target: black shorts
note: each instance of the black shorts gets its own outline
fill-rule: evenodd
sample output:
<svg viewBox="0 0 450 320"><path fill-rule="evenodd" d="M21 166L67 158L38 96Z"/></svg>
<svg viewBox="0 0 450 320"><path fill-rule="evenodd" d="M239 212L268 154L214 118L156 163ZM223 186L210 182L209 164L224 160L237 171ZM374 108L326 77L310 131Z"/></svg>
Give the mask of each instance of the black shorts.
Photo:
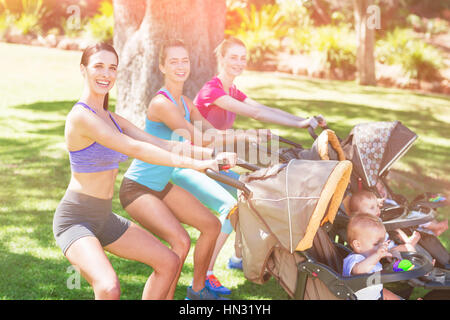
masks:
<svg viewBox="0 0 450 320"><path fill-rule="evenodd" d="M59 204L54 215L53 224L53 231L55 239L65 255L70 245L77 240L83 237L90 236L95 236L100 242L103 247L110 244L120 238L130 225L130 221L116 214L112 213L112 203L111 199L100 199L88 195L67 190L63 198Z"/></svg>
<svg viewBox="0 0 450 320"><path fill-rule="evenodd" d="M156 191L125 177L124 177L120 187L119 196L121 204L125 208L139 197L146 194L151 194L162 200L167 194L171 189L174 186L169 182L162 191Z"/></svg>

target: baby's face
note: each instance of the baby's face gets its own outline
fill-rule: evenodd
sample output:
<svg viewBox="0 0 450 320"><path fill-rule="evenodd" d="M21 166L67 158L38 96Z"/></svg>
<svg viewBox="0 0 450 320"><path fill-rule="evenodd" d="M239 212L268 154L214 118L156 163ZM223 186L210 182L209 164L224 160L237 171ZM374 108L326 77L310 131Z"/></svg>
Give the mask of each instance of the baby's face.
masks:
<svg viewBox="0 0 450 320"><path fill-rule="evenodd" d="M361 201L360 206L361 207L363 212L379 217L381 213L380 208L380 204L377 199L376 197L369 197L371 198L366 198Z"/></svg>
<svg viewBox="0 0 450 320"><path fill-rule="evenodd" d="M386 232L384 228L364 228L359 231L356 245L354 245L354 251L367 257L375 253L382 244L384 243L385 239Z"/></svg>

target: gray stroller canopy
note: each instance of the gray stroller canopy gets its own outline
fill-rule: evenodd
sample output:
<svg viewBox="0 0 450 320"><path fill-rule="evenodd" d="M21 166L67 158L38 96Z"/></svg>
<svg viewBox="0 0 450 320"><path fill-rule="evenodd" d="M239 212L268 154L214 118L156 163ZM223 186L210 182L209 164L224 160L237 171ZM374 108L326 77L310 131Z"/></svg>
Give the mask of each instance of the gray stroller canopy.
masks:
<svg viewBox="0 0 450 320"><path fill-rule="evenodd" d="M375 187L379 176L388 171L393 164L408 151L418 136L406 127L399 121L393 122L382 122L364 123L356 125L352 130L347 138L343 141L342 145L347 159L351 160L354 166L353 170L363 181L367 187Z"/></svg>
<svg viewBox="0 0 450 320"><path fill-rule="evenodd" d="M307 250L313 246L313 241L321 225L327 222L333 223L336 214L350 179L352 167L351 162L346 160L342 161L324 160L320 161L304 160L292 160L287 164L282 164L259 170L247 175L241 175L240 179L250 191L249 195L239 192L238 217L234 223L237 245L242 248L244 276L252 282L261 283L267 281L270 274L279 280L292 297L297 277L295 252Z"/></svg>

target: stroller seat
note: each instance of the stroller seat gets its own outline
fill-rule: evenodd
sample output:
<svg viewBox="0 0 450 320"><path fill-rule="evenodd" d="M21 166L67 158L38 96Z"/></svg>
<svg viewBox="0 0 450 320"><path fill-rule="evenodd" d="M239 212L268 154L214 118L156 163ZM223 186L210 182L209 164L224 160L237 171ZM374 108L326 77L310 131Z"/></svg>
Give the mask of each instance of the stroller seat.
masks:
<svg viewBox="0 0 450 320"><path fill-rule="evenodd" d="M313 247L309 251L297 253L304 257L305 261L298 264L298 281L295 293L294 298L299 299L309 299L311 294L307 292L307 283L308 279L317 279L324 283L337 299L355 300L357 291L372 285L403 281L422 277L431 271L433 267L428 259L419 253L409 252L401 252L402 259L409 259L415 266L414 270L398 273L393 271L391 265L386 265L381 273L356 275L349 277L342 276L342 266L344 258L351 253L350 249L338 243L333 243L327 235L325 230L319 230Z"/></svg>

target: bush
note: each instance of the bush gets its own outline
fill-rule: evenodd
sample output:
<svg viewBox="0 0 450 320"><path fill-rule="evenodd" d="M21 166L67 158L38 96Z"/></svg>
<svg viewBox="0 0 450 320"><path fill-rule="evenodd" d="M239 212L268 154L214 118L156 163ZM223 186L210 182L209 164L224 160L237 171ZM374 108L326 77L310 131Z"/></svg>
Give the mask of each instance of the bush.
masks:
<svg viewBox="0 0 450 320"><path fill-rule="evenodd" d="M288 34L288 29L284 21L284 17L279 13L279 9L277 5L263 5L258 11L252 3L249 9L238 7L235 10L241 21L240 26L236 29L226 29L225 33L239 38L246 44L249 58L248 63L250 68L259 68L263 66L269 55L274 54L281 48L281 40Z"/></svg>
<svg viewBox="0 0 450 320"><path fill-rule="evenodd" d="M88 19L84 27L84 30L87 36L94 40L103 42L112 43L113 39L114 31L114 24L113 7L110 1L104 0L106 1L101 2L99 9L99 13Z"/></svg>
<svg viewBox="0 0 450 320"><path fill-rule="evenodd" d="M226 16L226 22L225 29L228 30L238 30L242 22L242 18L238 12L237 8L245 9L247 5L245 1L239 0L226 0L226 9L227 7Z"/></svg>
<svg viewBox="0 0 450 320"><path fill-rule="evenodd" d="M9 10L4 0L0 0L0 40L3 40L10 27L13 23L15 21L15 17Z"/></svg>
<svg viewBox="0 0 450 320"><path fill-rule="evenodd" d="M289 29L288 32L286 47L291 53L298 54L309 52L311 45L311 38L313 23L308 10L303 4L303 2L295 1L284 1L280 3L280 12L285 18L285 23Z"/></svg>
<svg viewBox="0 0 450 320"><path fill-rule="evenodd" d="M312 41L314 29L310 27L305 27L303 28L298 28L290 29L289 34L289 42L287 45L287 47L291 53L297 54L301 54L308 53L312 50Z"/></svg>
<svg viewBox="0 0 450 320"><path fill-rule="evenodd" d="M73 21L72 21L66 17L61 17L61 22L60 26L62 29L64 35L70 38L75 38L79 37L82 33L85 27L86 23L86 21L80 18L79 25L74 25Z"/></svg>
<svg viewBox="0 0 450 320"><path fill-rule="evenodd" d="M429 81L438 80L440 77L439 71L443 66L443 58L441 52L436 48L428 44L423 40L415 37L414 33L408 29L400 29L398 28L391 32L388 32L385 38L376 42L376 56L378 61L390 65L400 65L407 76L421 81L424 80Z"/></svg>
<svg viewBox="0 0 450 320"><path fill-rule="evenodd" d="M350 75L356 71L356 42L354 34L350 27L345 25L335 26L330 26L317 27L311 35L311 51L319 52L323 55L323 59L326 63L326 67L329 71L334 72L338 70L344 71L344 76Z"/></svg>
<svg viewBox="0 0 450 320"><path fill-rule="evenodd" d="M44 16L48 14L48 10L44 5L42 0L21 0L21 11L15 21L14 25L19 31L22 35L35 34L40 34L42 30L41 22Z"/></svg>
<svg viewBox="0 0 450 320"><path fill-rule="evenodd" d="M443 66L443 60L439 51L435 48L421 40L415 40L408 43L401 63L403 69L408 77L416 79L420 81L424 80L429 81L439 80L441 78L439 71Z"/></svg>
<svg viewBox="0 0 450 320"><path fill-rule="evenodd" d="M378 40L376 43L376 47L375 51L377 59L380 63L391 65L400 63L401 57L404 54L407 43L414 37L414 33L410 30L406 29L397 28L392 31L388 32L383 39Z"/></svg>
<svg viewBox="0 0 450 320"><path fill-rule="evenodd" d="M310 13L306 7L304 6L302 1L282 1L279 5L280 14L284 16L284 20L286 25L290 28L304 28L313 26L313 22L310 17Z"/></svg>
<svg viewBox="0 0 450 320"><path fill-rule="evenodd" d="M444 20L439 18L435 18L431 19L422 18L414 14L409 14L406 20L407 25L413 29L418 32L425 33L428 38L433 35L435 35L447 32L449 28L448 22Z"/></svg>

